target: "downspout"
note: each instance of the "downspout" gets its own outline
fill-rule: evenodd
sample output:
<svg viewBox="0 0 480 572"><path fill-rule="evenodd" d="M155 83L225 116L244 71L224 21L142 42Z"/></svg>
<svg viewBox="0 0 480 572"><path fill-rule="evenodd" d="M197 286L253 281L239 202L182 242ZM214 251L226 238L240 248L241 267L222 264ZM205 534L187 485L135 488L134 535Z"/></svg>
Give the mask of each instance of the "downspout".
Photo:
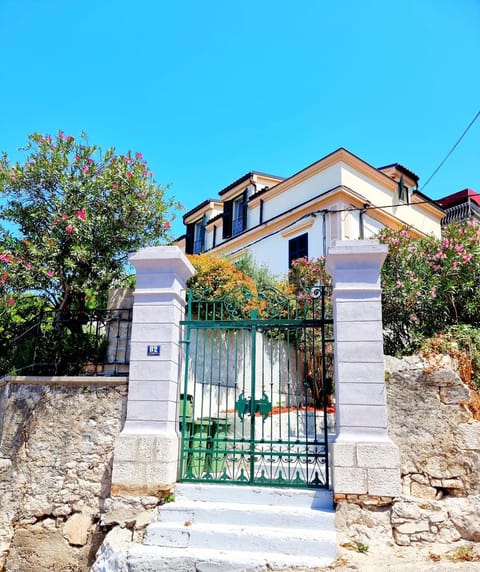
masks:
<svg viewBox="0 0 480 572"><path fill-rule="evenodd" d="M327 249L327 244L326 223L326 216L329 211L325 209L325 210L322 211L322 236L323 246L322 244L323 251L323 255L325 258L327 254L326 247Z"/></svg>
<svg viewBox="0 0 480 572"><path fill-rule="evenodd" d="M359 214L359 239L362 240L364 239L364 215L369 207L371 203L365 203L362 209L360 209Z"/></svg>

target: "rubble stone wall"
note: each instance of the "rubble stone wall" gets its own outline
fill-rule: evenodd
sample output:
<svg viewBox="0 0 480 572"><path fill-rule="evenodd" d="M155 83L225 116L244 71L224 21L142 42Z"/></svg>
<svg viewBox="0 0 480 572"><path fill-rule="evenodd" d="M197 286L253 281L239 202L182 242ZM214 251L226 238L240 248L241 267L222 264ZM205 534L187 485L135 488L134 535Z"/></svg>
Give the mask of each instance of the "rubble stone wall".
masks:
<svg viewBox="0 0 480 572"><path fill-rule="evenodd" d="M110 493L111 471L114 442L121 429L125 415L127 386L125 379L107 383L98 378L96 382L81 381L56 384L45 382L40 384L7 382L0 385L0 570L13 571L89 571L96 552L106 533L100 522L106 499Z"/></svg>
<svg viewBox="0 0 480 572"><path fill-rule="evenodd" d="M402 495L388 503L386 499L348 498L342 499L337 508L337 524L344 542L352 542L365 545L388 542L404 546L425 542L450 543L458 541L480 542L480 423L471 412L470 405L472 398L471 390L465 385L455 371L455 363L443 356L433 363L417 356L400 359L386 357L386 381L390 436L400 451Z"/></svg>

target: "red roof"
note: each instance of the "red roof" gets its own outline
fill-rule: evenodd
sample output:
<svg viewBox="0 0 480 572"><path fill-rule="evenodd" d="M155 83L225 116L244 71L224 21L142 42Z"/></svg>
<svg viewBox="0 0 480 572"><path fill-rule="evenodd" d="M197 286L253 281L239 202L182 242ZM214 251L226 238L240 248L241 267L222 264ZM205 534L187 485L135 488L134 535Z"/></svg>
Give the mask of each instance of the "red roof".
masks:
<svg viewBox="0 0 480 572"><path fill-rule="evenodd" d="M437 202L444 208L467 202L469 199L475 203L480 206L480 194L471 189L467 188L437 200Z"/></svg>

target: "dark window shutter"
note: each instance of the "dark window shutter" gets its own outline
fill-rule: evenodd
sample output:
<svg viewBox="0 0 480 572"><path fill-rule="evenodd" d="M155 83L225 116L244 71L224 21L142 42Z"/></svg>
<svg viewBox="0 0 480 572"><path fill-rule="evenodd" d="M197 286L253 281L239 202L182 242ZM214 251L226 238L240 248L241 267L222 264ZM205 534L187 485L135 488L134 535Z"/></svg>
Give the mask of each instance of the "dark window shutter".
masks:
<svg viewBox="0 0 480 572"><path fill-rule="evenodd" d="M223 239L230 238L232 234L232 221L233 201L229 200L224 202L223 209Z"/></svg>
<svg viewBox="0 0 480 572"><path fill-rule="evenodd" d="M308 258L308 233L304 234L294 238L289 241L289 268L293 261L299 258Z"/></svg>
<svg viewBox="0 0 480 572"><path fill-rule="evenodd" d="M194 244L194 236L195 224L193 223L191 224L187 224L186 231L186 238L185 253L188 254L193 254Z"/></svg>

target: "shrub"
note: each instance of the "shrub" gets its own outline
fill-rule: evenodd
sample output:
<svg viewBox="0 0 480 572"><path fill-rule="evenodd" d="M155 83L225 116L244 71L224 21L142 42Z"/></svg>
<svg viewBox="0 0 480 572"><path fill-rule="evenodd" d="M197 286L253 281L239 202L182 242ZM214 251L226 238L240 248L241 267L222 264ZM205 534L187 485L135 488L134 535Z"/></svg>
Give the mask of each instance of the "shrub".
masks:
<svg viewBox="0 0 480 572"><path fill-rule="evenodd" d="M428 237L413 239L406 228L399 231L383 229L377 238L389 245L389 253L382 269L383 308L385 353L394 354L409 353L418 349L423 339L430 337L445 330L449 326L459 324L480 325L480 228L469 220L467 223L450 225L445 230L442 238Z"/></svg>

